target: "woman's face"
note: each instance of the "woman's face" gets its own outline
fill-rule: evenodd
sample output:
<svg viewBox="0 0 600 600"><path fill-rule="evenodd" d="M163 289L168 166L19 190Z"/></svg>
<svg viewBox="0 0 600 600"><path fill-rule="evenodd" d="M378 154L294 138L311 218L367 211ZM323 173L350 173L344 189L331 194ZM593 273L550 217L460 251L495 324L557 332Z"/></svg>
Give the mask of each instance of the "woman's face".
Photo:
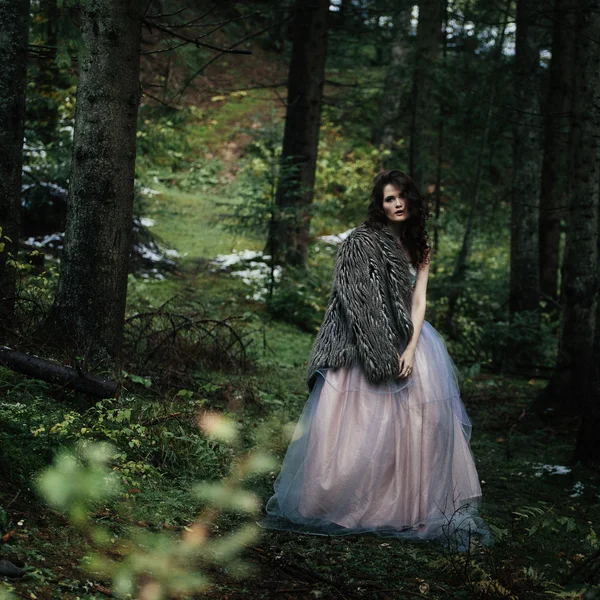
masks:
<svg viewBox="0 0 600 600"><path fill-rule="evenodd" d="M408 209L407 202L403 196L401 191L395 186L391 184L387 184L383 190L383 201L382 206L386 217L389 223L405 222L408 218Z"/></svg>

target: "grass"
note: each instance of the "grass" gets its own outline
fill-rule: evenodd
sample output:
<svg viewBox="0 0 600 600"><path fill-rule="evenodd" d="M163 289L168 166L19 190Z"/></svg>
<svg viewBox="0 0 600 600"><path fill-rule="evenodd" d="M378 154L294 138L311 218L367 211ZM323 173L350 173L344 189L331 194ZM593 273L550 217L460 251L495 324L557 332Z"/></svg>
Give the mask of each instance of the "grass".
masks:
<svg viewBox="0 0 600 600"><path fill-rule="evenodd" d="M207 259L220 254L229 254L235 249L249 248L257 250L261 249L260 241L241 235L235 236L225 232L222 227L221 213L233 210L234 203L230 202L230 207L217 205L218 202L227 204L227 199L213 192L193 194L170 190L162 193L149 208L148 215L157 220L153 231L181 254L183 255L182 266L186 266L200 259Z"/></svg>

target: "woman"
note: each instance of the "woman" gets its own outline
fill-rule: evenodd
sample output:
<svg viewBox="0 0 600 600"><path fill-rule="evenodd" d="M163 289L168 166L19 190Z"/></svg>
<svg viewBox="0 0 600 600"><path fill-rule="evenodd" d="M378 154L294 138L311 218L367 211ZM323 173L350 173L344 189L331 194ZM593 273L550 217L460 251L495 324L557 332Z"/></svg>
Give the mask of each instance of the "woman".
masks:
<svg viewBox="0 0 600 600"><path fill-rule="evenodd" d="M309 398L297 426L266 509L268 515L259 524L264 527L330 535L371 532L381 535L421 539L439 539L465 550L473 534L487 542L490 536L478 515L481 490L469 443L472 426L460 399L455 367L438 332L424 319L430 250L425 229L426 205L413 180L398 170L382 171L374 180L367 220L353 231L339 246L332 289L323 323L313 345L307 372Z"/></svg>

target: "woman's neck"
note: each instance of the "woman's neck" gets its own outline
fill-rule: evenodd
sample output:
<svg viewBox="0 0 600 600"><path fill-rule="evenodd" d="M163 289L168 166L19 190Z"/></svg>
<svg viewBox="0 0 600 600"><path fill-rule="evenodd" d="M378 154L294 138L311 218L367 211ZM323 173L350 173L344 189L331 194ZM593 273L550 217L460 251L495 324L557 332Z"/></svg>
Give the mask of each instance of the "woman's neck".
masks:
<svg viewBox="0 0 600 600"><path fill-rule="evenodd" d="M400 222L396 223L389 223L389 222L385 224L385 225L390 232L396 237L400 239L401 239L401 235L404 227L404 224Z"/></svg>

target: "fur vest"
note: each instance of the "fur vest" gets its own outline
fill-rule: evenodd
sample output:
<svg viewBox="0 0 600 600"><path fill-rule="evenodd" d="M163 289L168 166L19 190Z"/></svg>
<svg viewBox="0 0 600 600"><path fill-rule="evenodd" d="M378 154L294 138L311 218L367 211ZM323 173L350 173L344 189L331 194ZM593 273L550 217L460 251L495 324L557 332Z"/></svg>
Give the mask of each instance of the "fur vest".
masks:
<svg viewBox="0 0 600 600"><path fill-rule="evenodd" d="M413 333L411 317L412 280L410 270L410 261L394 235L386 228L374 229L363 223L350 233L340 245L337 253L332 288L323 322L313 344L306 375L308 387L311 391L316 380L316 370L320 368L350 366L358 362L362 367L368 380L375 384L398 378L398 355L402 353Z"/></svg>

